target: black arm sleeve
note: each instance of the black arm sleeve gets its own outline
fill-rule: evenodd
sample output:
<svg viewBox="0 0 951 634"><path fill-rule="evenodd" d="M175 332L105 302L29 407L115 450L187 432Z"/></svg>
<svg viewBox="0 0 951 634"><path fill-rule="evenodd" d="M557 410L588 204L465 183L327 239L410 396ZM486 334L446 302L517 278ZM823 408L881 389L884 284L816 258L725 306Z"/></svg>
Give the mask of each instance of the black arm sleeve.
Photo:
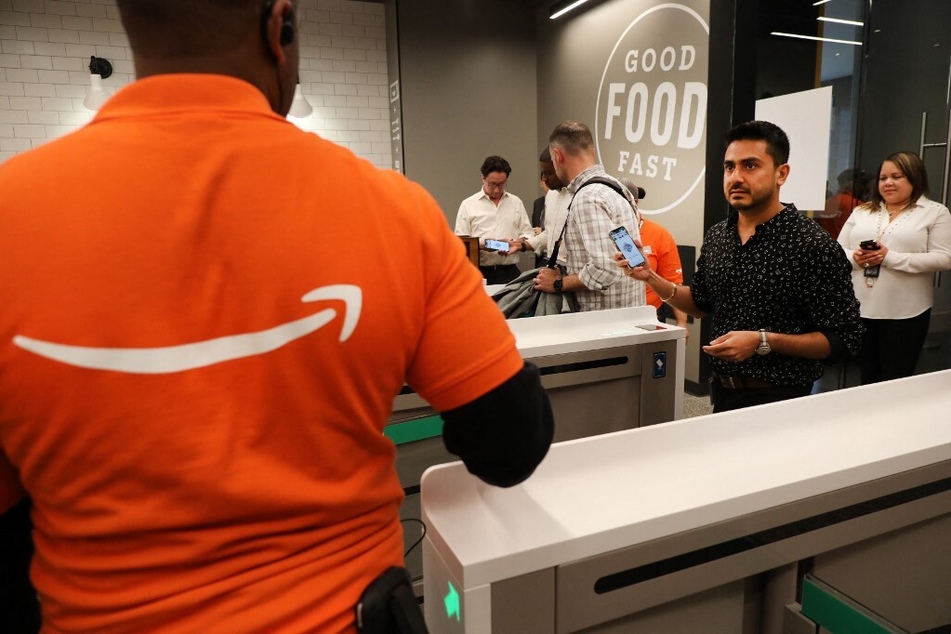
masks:
<svg viewBox="0 0 951 634"><path fill-rule="evenodd" d="M444 421L443 438L447 450L460 457L470 472L489 484L502 487L512 486L527 479L546 455L553 437L554 423L550 402L541 384L538 368L527 361L520 371L498 387L472 402L441 414Z"/></svg>
<svg viewBox="0 0 951 634"><path fill-rule="evenodd" d="M0 632L23 634L39 632L40 626L40 616L38 599L29 579L29 567L33 551L30 514L30 499L25 499L0 515Z"/></svg>

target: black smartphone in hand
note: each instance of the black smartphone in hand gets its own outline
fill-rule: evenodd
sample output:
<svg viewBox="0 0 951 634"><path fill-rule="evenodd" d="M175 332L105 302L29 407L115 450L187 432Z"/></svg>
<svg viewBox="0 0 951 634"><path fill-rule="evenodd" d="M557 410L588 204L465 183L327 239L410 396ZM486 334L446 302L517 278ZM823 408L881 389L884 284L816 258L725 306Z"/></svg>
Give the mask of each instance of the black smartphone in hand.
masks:
<svg viewBox="0 0 951 634"><path fill-rule="evenodd" d="M862 250L868 250L875 251L881 249L881 245L875 240L863 240L859 245ZM864 278L877 278L880 273L880 265L870 266L866 266L863 271Z"/></svg>

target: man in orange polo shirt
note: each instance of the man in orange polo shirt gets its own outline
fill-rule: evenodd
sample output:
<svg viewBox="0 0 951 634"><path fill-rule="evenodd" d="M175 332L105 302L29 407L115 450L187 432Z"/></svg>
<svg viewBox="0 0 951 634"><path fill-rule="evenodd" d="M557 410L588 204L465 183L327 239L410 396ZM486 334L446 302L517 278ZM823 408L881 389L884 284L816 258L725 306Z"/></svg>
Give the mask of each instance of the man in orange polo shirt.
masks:
<svg viewBox="0 0 951 634"><path fill-rule="evenodd" d="M394 469L395 447L382 433L395 397L406 383L443 414L445 446L490 485L510 486L527 478L547 452L552 433L551 412L536 369L521 360L509 330L430 195L398 174L381 170L285 120L297 79L298 41L294 0L216 2L211 0L118 0L120 14L134 54L138 80L118 92L84 129L6 162L1 168L0 296L0 511L3 517L31 498L35 552L30 573L41 601L43 626L52 631L121 632L334 632L354 629L354 607L365 588L388 567L403 564L403 539L398 513L403 493ZM384 236L398 248L347 249L354 236Z"/></svg>

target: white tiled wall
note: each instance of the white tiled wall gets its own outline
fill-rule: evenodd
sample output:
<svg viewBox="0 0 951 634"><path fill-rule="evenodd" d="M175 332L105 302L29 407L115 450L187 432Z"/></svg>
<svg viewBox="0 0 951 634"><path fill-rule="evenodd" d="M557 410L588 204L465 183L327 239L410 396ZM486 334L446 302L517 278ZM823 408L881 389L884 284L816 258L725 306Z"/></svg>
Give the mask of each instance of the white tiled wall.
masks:
<svg viewBox="0 0 951 634"><path fill-rule="evenodd" d="M109 93L135 79L132 58L114 0L0 0L0 161L54 139L88 122L93 114L81 104L89 83L88 61L92 55L108 59L113 65L113 75L102 82ZM388 112L388 88L383 4L349 0L299 0L299 15L301 56L300 75L302 93L314 107L314 113L304 119L290 119L300 127L346 146L381 168L392 167Z"/></svg>
<svg viewBox="0 0 951 634"><path fill-rule="evenodd" d="M389 100L384 9L384 4L349 0L301 0L298 4L301 45L300 78L302 92L315 110L305 119L291 119L301 127L350 148L353 152L380 167L392 168L389 111Z"/></svg>

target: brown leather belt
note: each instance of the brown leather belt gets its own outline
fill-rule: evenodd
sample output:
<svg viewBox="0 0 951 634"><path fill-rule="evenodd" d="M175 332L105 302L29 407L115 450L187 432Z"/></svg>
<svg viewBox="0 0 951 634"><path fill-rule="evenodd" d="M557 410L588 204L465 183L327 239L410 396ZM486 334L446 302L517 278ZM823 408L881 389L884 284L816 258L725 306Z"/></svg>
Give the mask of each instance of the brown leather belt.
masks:
<svg viewBox="0 0 951 634"><path fill-rule="evenodd" d="M713 378L717 381L724 387L730 389L766 389L775 387L774 384L765 381L750 377L730 376L722 376L715 373L711 373Z"/></svg>

